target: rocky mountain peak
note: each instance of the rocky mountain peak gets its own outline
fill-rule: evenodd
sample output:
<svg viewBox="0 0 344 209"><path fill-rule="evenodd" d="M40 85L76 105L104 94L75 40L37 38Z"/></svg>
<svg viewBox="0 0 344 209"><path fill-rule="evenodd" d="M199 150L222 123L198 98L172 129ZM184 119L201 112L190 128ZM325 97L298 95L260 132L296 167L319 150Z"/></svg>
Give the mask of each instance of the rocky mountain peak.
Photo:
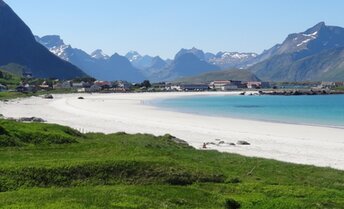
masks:
<svg viewBox="0 0 344 209"><path fill-rule="evenodd" d="M49 35L41 37L35 36L35 37L37 41L48 48L54 48L60 47L65 45L64 41L63 41L59 35Z"/></svg>
<svg viewBox="0 0 344 209"><path fill-rule="evenodd" d="M305 31L305 34L311 34L317 32L318 32L322 29L327 27L325 23L326 22L319 22L319 23Z"/></svg>
<svg viewBox="0 0 344 209"><path fill-rule="evenodd" d="M96 59L107 59L110 57L104 53L101 49L99 49L95 50L95 51L91 53L91 57L95 58Z"/></svg>

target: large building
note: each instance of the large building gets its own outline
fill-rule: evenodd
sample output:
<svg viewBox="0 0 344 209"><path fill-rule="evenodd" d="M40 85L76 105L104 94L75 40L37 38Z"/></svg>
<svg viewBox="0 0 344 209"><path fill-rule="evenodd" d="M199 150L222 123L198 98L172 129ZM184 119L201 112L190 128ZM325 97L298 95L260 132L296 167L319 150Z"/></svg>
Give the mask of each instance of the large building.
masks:
<svg viewBox="0 0 344 209"><path fill-rule="evenodd" d="M179 84L179 89L182 91L205 91L209 89L209 88L208 84L181 84L180 86Z"/></svg>
<svg viewBox="0 0 344 209"><path fill-rule="evenodd" d="M225 80L221 80L219 81L214 81L209 84L209 86L212 90L213 89L221 91L231 90L235 89L242 88L242 83L241 81Z"/></svg>

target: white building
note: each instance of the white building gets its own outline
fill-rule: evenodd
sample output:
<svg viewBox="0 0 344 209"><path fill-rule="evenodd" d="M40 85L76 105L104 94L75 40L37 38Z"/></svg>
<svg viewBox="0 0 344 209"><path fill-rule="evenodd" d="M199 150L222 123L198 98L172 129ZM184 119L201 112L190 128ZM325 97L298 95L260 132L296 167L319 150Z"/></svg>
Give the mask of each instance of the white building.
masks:
<svg viewBox="0 0 344 209"><path fill-rule="evenodd" d="M241 81L223 80L219 80L221 81L214 81L209 84L209 86L212 90L213 89L220 91L224 91L236 89L241 88L239 87L243 84L242 83Z"/></svg>

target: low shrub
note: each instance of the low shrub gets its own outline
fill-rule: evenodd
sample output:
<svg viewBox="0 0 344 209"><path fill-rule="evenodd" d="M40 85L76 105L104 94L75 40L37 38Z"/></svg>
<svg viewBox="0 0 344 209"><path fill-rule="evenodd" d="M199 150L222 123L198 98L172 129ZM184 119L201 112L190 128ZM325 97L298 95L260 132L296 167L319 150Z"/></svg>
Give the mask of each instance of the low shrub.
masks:
<svg viewBox="0 0 344 209"><path fill-rule="evenodd" d="M233 199L227 199L225 202L225 209L239 209L241 207L240 203Z"/></svg>

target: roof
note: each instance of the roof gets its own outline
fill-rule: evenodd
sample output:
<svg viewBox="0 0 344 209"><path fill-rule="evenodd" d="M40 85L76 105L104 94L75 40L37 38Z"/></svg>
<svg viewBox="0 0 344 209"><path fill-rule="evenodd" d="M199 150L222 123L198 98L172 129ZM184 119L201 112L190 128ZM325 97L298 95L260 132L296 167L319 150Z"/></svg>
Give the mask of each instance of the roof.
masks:
<svg viewBox="0 0 344 209"><path fill-rule="evenodd" d="M230 83L232 81L226 80L221 80L217 81L213 81L213 83Z"/></svg>

